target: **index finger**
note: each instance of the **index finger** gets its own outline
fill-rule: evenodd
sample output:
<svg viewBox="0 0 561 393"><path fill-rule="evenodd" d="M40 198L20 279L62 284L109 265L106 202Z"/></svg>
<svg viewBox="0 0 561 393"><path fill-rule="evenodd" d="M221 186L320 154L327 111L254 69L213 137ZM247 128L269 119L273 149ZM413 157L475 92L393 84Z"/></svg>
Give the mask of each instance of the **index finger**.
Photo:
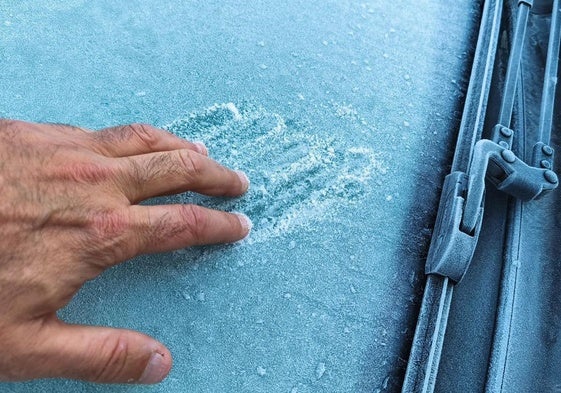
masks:
<svg viewBox="0 0 561 393"><path fill-rule="evenodd" d="M217 162L205 156L186 149L155 153L116 159L118 169L117 183L119 188L133 204L155 196L173 194L186 191L191 191L212 196L239 196L246 192L249 186L249 180L243 172L230 170Z"/></svg>
<svg viewBox="0 0 561 393"><path fill-rule="evenodd" d="M184 149L191 150L204 155L208 154L206 147L200 142L191 142L177 136L169 132L147 124L136 123L132 124L106 128L91 134L98 146L106 156L115 157L122 157L138 155L150 153Z"/></svg>

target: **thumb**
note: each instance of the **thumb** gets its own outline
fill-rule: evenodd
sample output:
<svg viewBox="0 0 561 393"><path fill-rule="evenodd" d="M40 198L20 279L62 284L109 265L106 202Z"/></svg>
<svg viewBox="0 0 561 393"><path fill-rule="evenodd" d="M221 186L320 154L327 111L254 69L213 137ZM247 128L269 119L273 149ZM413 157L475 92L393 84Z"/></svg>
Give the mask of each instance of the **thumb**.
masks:
<svg viewBox="0 0 561 393"><path fill-rule="evenodd" d="M171 369L172 361L170 352L165 346L152 338L140 333L128 330L65 324L57 320L41 333L48 335L42 340L41 351L49 369L46 376L88 380L93 382L110 383L130 383L153 384L159 382L165 378Z"/></svg>

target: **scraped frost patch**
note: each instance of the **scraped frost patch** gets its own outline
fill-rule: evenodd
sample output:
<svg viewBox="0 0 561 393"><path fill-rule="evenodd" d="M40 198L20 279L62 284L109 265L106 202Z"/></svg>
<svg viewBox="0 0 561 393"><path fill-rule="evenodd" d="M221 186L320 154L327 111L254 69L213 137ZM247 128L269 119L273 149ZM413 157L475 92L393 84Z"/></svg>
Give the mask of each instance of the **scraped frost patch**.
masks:
<svg viewBox="0 0 561 393"><path fill-rule="evenodd" d="M365 146L353 146L338 140L334 137L320 137L313 134L312 130L285 119L279 115L255 106L226 103L216 105L178 120L166 127L170 132L190 140L205 142L211 157L229 167L245 171L251 180L250 190L244 197L233 199L211 198L186 194L182 196L185 202L192 202L222 210L243 212L252 219L254 226L248 242L253 243L260 242L304 228L310 228L331 217L341 206L353 204L362 199L368 191L368 184L371 179L385 174L386 168L374 152Z"/></svg>

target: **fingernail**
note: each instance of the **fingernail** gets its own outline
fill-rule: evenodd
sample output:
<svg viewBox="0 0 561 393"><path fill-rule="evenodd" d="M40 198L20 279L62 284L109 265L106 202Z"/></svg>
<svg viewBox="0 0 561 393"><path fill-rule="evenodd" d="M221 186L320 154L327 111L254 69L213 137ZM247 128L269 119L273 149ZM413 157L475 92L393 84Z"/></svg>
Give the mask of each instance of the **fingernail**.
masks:
<svg viewBox="0 0 561 393"><path fill-rule="evenodd" d="M144 384L154 384L160 382L167 374L166 365L164 361L164 357L160 353L154 352L151 356L147 365L144 371L139 380L139 383Z"/></svg>
<svg viewBox="0 0 561 393"><path fill-rule="evenodd" d="M245 214L241 213L234 213L237 215L242 227L248 235L253 225L251 221Z"/></svg>
<svg viewBox="0 0 561 393"><path fill-rule="evenodd" d="M245 190L249 189L250 181L246 174L242 171L237 170L236 172L242 183L244 187L244 191Z"/></svg>
<svg viewBox="0 0 561 393"><path fill-rule="evenodd" d="M208 155L208 150L206 146L203 142L198 141L193 143L199 153L204 155Z"/></svg>

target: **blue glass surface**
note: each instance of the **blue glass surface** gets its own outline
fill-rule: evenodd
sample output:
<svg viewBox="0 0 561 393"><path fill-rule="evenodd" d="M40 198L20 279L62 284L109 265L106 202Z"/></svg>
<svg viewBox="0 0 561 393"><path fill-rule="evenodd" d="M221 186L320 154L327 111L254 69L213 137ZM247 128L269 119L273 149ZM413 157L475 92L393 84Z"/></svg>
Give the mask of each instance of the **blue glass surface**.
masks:
<svg viewBox="0 0 561 393"><path fill-rule="evenodd" d="M259 1L213 1L197 2L132 0L125 2L72 0L64 1L0 1L0 115L4 117L75 124L92 128L142 121L166 127L181 136L206 142L213 158L247 172L253 182L249 194L237 200L217 200L185 194L162 202L192 201L248 214L255 224L249 239L234 245L205 247L137 258L111 270L87 285L60 315L66 321L131 328L150 334L170 346L175 364L166 382L152 387L96 385L72 381L43 381L0 385L0 391L13 392L371 392L394 391L400 386L422 290L424 258L443 177L447 172L466 80L477 13L473 1Z"/></svg>

